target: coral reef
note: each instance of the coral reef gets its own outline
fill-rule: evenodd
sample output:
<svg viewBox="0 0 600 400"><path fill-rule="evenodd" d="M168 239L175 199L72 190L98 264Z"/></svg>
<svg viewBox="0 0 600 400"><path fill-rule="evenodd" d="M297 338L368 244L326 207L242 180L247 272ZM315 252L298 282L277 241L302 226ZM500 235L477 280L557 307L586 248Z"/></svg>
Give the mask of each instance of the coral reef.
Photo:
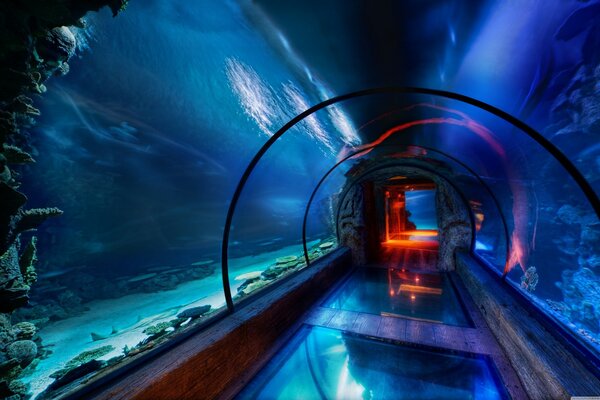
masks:
<svg viewBox="0 0 600 400"><path fill-rule="evenodd" d="M114 346L108 345L91 350L82 352L67 363L64 368L55 372L50 376L56 380L48 388L49 393L91 373L96 371L110 364L116 360L103 361L97 360L106 355L114 350Z"/></svg>
<svg viewBox="0 0 600 400"><path fill-rule="evenodd" d="M237 293L235 297L244 297L267 286L271 283L305 267L306 263L303 255L293 255L277 258L273 264L261 272L252 272L236 277L236 280L245 280L237 289ZM311 261L324 255L336 248L337 241L333 238L327 238L308 248L309 257Z"/></svg>
<svg viewBox="0 0 600 400"><path fill-rule="evenodd" d="M580 65L568 83L555 100L551 110L553 122L547 129L546 133L558 145L566 148L577 155L576 162L589 181L594 182L600 180L600 155L596 146L586 149L586 144L597 143L597 133L600 128L600 92L597 87L600 83L600 64L591 63Z"/></svg>
<svg viewBox="0 0 600 400"><path fill-rule="evenodd" d="M93 275L87 272L80 271L54 278L47 278L36 291L40 298L36 297L30 300L29 305L19 308L13 315L13 320L17 322L26 321L36 321L40 328L50 321L54 321L81 314L88 309L86 303L93 300L115 298L137 293L151 293L168 290L175 289L179 284L208 277L215 272L216 265L211 261L210 265L205 262L177 266L164 266L154 268L156 272L134 276L122 276L115 280ZM102 335L97 335L99 341Z"/></svg>
<svg viewBox="0 0 600 400"><path fill-rule="evenodd" d="M24 209L27 197L19 191L20 184L18 167L35 161L30 150L28 129L35 123L35 119L40 113L33 105L32 97L46 92L44 82L53 75L64 75L69 69L68 62L76 47L75 37L68 26L84 26L82 18L87 12L109 6L115 16L126 4L126 0L90 0L74 1L6 0L0 8L0 100L0 195L3 205L0 209L0 397L18 400L26 397L27 388L17 379L23 368L32 363L40 353L37 343L29 339L34 338L37 330L34 324L23 322L12 327L10 313L28 303L30 286L36 282L36 238L32 237L19 256L21 233L36 228L47 219L63 213L57 208Z"/></svg>
<svg viewBox="0 0 600 400"><path fill-rule="evenodd" d="M556 211L556 222L561 228L562 235L560 240L554 242L558 249L573 260L576 268L562 270L561 281L556 283L563 296L562 302L550 299L546 300L547 307L560 319L567 325L574 326L577 332L586 340L600 349L600 277L598 273L600 266L600 255L598 245L600 241L600 226L594 214L576 206L570 205L564 205Z"/></svg>

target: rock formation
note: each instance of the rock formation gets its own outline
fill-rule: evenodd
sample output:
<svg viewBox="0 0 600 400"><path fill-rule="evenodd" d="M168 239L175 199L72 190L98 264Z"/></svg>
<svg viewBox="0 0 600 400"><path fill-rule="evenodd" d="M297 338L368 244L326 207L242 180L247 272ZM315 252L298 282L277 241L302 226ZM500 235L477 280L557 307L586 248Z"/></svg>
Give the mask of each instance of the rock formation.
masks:
<svg viewBox="0 0 600 400"><path fill-rule="evenodd" d="M36 325L26 322L12 325L10 313L28 303L30 286L36 282L35 264L37 260L35 235L22 249L20 237L22 233L36 228L47 219L63 213L57 207L29 209L25 207L27 197L20 190L20 166L35 162L32 154L28 130L35 122L35 118L41 113L33 105L34 99L46 91L44 82L53 75L63 75L69 71L68 61L75 51L77 42L69 26L84 27L83 17L89 11L96 11L104 6L109 6L115 16L126 4L126 0L5 0L0 7L0 112L0 196L2 203L0 210L0 398L20 399L25 397L28 390L18 379L22 370L33 362L39 355L39 344L32 340L36 334Z"/></svg>

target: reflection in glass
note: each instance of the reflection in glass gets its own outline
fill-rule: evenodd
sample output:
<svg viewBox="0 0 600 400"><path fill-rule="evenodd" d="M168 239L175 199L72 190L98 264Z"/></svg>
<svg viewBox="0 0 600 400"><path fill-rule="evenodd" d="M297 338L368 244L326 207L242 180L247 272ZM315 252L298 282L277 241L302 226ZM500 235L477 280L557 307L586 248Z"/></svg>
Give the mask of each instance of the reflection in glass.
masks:
<svg viewBox="0 0 600 400"><path fill-rule="evenodd" d="M245 389L237 398L242 399L414 399L417 392L420 399L474 399L487 400L507 398L503 388L497 385L496 377L488 361L481 358L472 358L398 346L358 337L328 328L313 327L302 329L290 342Z"/></svg>
<svg viewBox="0 0 600 400"><path fill-rule="evenodd" d="M463 309L457 294L446 274L438 274L415 272L406 269L358 268L350 277L324 304L325 307L353 311L415 319L458 326L471 326L470 322Z"/></svg>

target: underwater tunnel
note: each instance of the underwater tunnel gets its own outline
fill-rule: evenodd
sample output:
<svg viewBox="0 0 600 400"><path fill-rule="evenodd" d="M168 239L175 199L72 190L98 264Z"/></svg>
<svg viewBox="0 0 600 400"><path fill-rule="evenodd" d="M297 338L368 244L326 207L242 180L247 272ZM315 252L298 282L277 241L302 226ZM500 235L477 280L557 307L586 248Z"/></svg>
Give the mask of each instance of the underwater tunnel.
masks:
<svg viewBox="0 0 600 400"><path fill-rule="evenodd" d="M600 397L600 1L507 2L487 0L281 2L269 0L137 1L9 1L0 7L3 37L0 41L0 194L0 399L559 399Z"/></svg>

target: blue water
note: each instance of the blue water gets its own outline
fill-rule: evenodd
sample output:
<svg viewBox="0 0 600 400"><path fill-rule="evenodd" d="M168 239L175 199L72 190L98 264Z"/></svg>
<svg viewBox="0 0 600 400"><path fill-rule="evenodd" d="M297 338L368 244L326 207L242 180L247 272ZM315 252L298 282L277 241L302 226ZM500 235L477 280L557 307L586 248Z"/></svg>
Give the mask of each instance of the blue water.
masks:
<svg viewBox="0 0 600 400"><path fill-rule="evenodd" d="M502 399L507 397L488 361L481 358L471 358L394 345L345 334L340 331L321 327L302 328L279 354L274 357L268 364L238 396L239 399L389 399Z"/></svg>
<svg viewBox="0 0 600 400"><path fill-rule="evenodd" d="M406 208L411 214L409 220L415 224L417 230L437 230L438 225L437 222L437 217L435 205L435 190L427 190L425 191L410 191L405 193L406 204Z"/></svg>
<svg viewBox="0 0 600 400"><path fill-rule="evenodd" d="M111 272L143 270L149 264L197 259L198 253L217 259L228 202L245 166L261 145L291 117L327 95L326 87L308 80L270 48L266 39L253 29L235 1L211 2L207 14L205 2L132 2L125 13L114 19L106 9L88 18L89 49L83 49L71 62L71 73L48 81L48 92L39 105L42 115L35 129L36 164L31 167L25 182L32 206L57 206L65 212L63 218L48 221L39 232L40 259L47 270L85 266L97 270L110 263ZM260 165L241 200L240 211L236 216L232 238L242 248L236 256L248 256L257 242L281 238L290 243L299 240L302 210L319 176L334 162L339 146L358 142L351 124L340 108L336 114L323 113L297 128L273 153L284 151L285 158L267 157Z"/></svg>
<svg viewBox="0 0 600 400"><path fill-rule="evenodd" d="M324 302L323 306L338 309L361 312L379 315L387 315L424 320L458 326L471 326L470 321L466 315L448 276L444 274L434 274L418 273L400 269L368 268L358 268L339 289L335 292ZM435 293L419 291L419 287L426 290L434 289Z"/></svg>

